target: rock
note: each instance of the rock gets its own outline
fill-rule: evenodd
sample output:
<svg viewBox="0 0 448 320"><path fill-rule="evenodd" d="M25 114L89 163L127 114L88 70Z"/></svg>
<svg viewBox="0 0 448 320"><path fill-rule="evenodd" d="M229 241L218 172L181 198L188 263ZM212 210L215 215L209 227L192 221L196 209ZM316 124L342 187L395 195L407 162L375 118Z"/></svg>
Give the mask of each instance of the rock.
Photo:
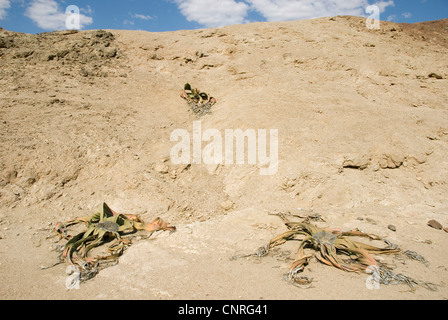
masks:
<svg viewBox="0 0 448 320"><path fill-rule="evenodd" d="M232 209L234 205L234 203L232 201L228 200L223 202L219 205L226 211L228 211Z"/></svg>
<svg viewBox="0 0 448 320"><path fill-rule="evenodd" d="M56 57L59 59L57 60L65 58L70 52L70 50L66 49L58 52L57 51Z"/></svg>
<svg viewBox="0 0 448 320"><path fill-rule="evenodd" d="M8 169L3 172L2 180L4 180L6 184L8 184L10 183L17 177L18 173L16 170L12 169Z"/></svg>
<svg viewBox="0 0 448 320"><path fill-rule="evenodd" d="M154 170L159 173L163 174L167 174L169 171L169 167L167 165L160 163L159 163L155 165Z"/></svg>
<svg viewBox="0 0 448 320"><path fill-rule="evenodd" d="M90 73L83 67L82 66L79 72L79 76L80 75L83 77L88 77Z"/></svg>
<svg viewBox="0 0 448 320"><path fill-rule="evenodd" d="M159 55L155 53L154 54L150 56L151 61L152 60L155 60L160 61L165 59Z"/></svg>
<svg viewBox="0 0 448 320"><path fill-rule="evenodd" d="M115 40L115 36L110 32L108 32L104 30L98 30L93 33L93 35L94 37L104 39L102 40L107 40L111 41Z"/></svg>
<svg viewBox="0 0 448 320"><path fill-rule="evenodd" d="M351 158L346 158L344 161L342 165L343 168L355 169L362 170L366 169L370 164L371 160L368 156L362 155L364 156L358 156Z"/></svg>
<svg viewBox="0 0 448 320"><path fill-rule="evenodd" d="M383 155L383 156L379 161L378 163L381 169L393 169L400 168L402 165L404 161L404 156L399 155L395 154L390 154L392 155Z"/></svg>
<svg viewBox="0 0 448 320"><path fill-rule="evenodd" d="M435 73L431 73L427 76L430 78L440 79L438 80L442 79L444 78L440 75Z"/></svg>
<svg viewBox="0 0 448 320"><path fill-rule="evenodd" d="M390 225L389 224L388 229L395 232L396 230L396 226L392 225Z"/></svg>
<svg viewBox="0 0 448 320"><path fill-rule="evenodd" d="M443 228L443 232L444 231L448 233L448 227L444 227L446 228Z"/></svg>
<svg viewBox="0 0 448 320"><path fill-rule="evenodd" d="M418 165L426 163L427 159L427 155L423 153L419 154L412 155L407 157L407 162L414 165Z"/></svg>
<svg viewBox="0 0 448 320"><path fill-rule="evenodd" d="M14 42L13 38L9 37L4 37L6 38L0 38L0 48L3 48L8 49L14 46Z"/></svg>
<svg viewBox="0 0 448 320"><path fill-rule="evenodd" d="M117 48L109 48L104 51L104 56L107 58L112 58L116 57L118 52Z"/></svg>
<svg viewBox="0 0 448 320"><path fill-rule="evenodd" d="M12 57L22 59L27 58L34 54L34 50L26 50L18 52Z"/></svg>
<svg viewBox="0 0 448 320"><path fill-rule="evenodd" d="M169 174L169 175L171 179L176 179L178 175L176 170L171 170Z"/></svg>
<svg viewBox="0 0 448 320"><path fill-rule="evenodd" d="M443 226L438 221L434 220L429 220L427 224L431 227L438 230L442 230Z"/></svg>

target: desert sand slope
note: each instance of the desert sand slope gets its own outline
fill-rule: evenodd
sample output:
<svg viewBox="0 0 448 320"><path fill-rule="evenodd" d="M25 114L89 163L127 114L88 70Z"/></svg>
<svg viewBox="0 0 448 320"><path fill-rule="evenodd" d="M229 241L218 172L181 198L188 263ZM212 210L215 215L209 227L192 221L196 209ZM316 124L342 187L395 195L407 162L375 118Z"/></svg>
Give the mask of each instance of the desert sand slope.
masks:
<svg viewBox="0 0 448 320"><path fill-rule="evenodd" d="M428 267L410 260L393 260L397 272L443 285L448 277L448 233L427 227L428 219L435 219L448 227L448 44L448 20L411 25L382 22L380 30L367 30L364 18L338 17L293 22L248 24L214 29L157 33L138 31L104 31L58 32L30 35L0 30L0 297L7 299L53 298L146 299L447 299L448 287L441 287L435 292L420 288L411 294L405 286L382 286L380 290L366 290L366 275L346 273L313 261L303 274L313 278L313 287L306 290L293 287L282 279L294 257L296 246L288 244L264 259L250 258L231 260L231 256L249 254L286 229L279 218L267 212L300 208L320 213L326 222L319 225L351 229L356 227L388 238L398 246L419 252L431 263ZM55 223L90 214L104 201L118 212L139 214L147 221L159 216L178 227L178 231L135 242L120 259L120 264L102 271L95 279L84 283L79 290L65 290L65 264L46 270L38 269L55 261L56 238L48 238ZM225 129L278 129L279 165L276 175L260 176L261 164L223 165L176 165L170 161L170 151L176 143L170 141L170 134L178 128L193 133L193 121L197 120L179 94L186 81L214 96L218 101L211 114L200 119L202 130L215 129L224 135ZM394 224L396 232L387 228Z"/></svg>

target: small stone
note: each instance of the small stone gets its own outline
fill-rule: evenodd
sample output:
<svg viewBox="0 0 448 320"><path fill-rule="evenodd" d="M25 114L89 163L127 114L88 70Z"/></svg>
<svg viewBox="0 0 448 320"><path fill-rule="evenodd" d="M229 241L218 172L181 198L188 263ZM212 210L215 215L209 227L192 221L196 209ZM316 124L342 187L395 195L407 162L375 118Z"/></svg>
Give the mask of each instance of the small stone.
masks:
<svg viewBox="0 0 448 320"><path fill-rule="evenodd" d="M18 173L18 172L12 169L8 169L3 172L3 180L8 184L17 177Z"/></svg>
<svg viewBox="0 0 448 320"><path fill-rule="evenodd" d="M448 227L444 227L446 228L443 228L443 232L444 231L448 233Z"/></svg>
<svg viewBox="0 0 448 320"><path fill-rule="evenodd" d="M438 230L442 230L443 228L442 223L441 225L438 221L434 220L429 220L427 224L431 227Z"/></svg>
<svg viewBox="0 0 448 320"><path fill-rule="evenodd" d="M219 205L225 210L228 211L232 209L234 205L234 203L232 201L228 200L223 202Z"/></svg>
<svg viewBox="0 0 448 320"><path fill-rule="evenodd" d="M171 179L176 179L177 177L177 171L175 170L171 170L173 171L170 171L169 175Z"/></svg>
<svg viewBox="0 0 448 320"><path fill-rule="evenodd" d="M360 170L364 170L370 165L371 161L371 160L368 156L362 155L364 156L356 157L349 157L345 159L342 165L343 168L356 169Z"/></svg>
<svg viewBox="0 0 448 320"><path fill-rule="evenodd" d="M164 163L168 162L171 158L169 154L168 156L164 156L160 158L160 162Z"/></svg>
<svg viewBox="0 0 448 320"><path fill-rule="evenodd" d="M169 172L169 168L168 166L164 164L158 163L154 168L155 171L162 174L167 174Z"/></svg>
<svg viewBox="0 0 448 320"><path fill-rule="evenodd" d="M444 78L442 76L435 73L431 73L427 76L430 78L440 79L438 80L442 79Z"/></svg>
<svg viewBox="0 0 448 320"><path fill-rule="evenodd" d="M396 230L396 226L392 225L390 225L389 224L388 229L395 232Z"/></svg>
<svg viewBox="0 0 448 320"><path fill-rule="evenodd" d="M118 50L115 48L109 48L105 50L104 54L106 58L113 58L117 56Z"/></svg>

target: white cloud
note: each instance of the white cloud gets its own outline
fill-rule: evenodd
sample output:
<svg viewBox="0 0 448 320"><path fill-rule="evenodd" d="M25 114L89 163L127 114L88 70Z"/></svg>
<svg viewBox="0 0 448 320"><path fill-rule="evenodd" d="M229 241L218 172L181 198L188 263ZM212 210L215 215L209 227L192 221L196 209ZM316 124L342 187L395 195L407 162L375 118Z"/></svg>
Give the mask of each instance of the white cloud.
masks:
<svg viewBox="0 0 448 320"><path fill-rule="evenodd" d="M244 23L249 10L249 5L243 1L225 0L175 0L179 8L181 13L185 16L188 21L194 21L207 27L219 27L227 25L238 24Z"/></svg>
<svg viewBox="0 0 448 320"><path fill-rule="evenodd" d="M392 21L396 20L397 16L394 14L390 15L389 15L387 19L387 21Z"/></svg>
<svg viewBox="0 0 448 320"><path fill-rule="evenodd" d="M405 12L401 15L405 18L407 18L407 19L412 17L412 13L408 12Z"/></svg>
<svg viewBox="0 0 448 320"><path fill-rule="evenodd" d="M233 24L246 23L250 11L256 11L268 21L281 21L307 19L329 16L343 15L366 16L365 10L369 5L373 4L378 6L381 13L385 11L387 7L395 5L393 0L350 0L238 0L174 0L177 4L181 12L188 21L194 21L207 27L216 27Z"/></svg>
<svg viewBox="0 0 448 320"><path fill-rule="evenodd" d="M279 21L292 20L307 19L330 16L342 15L365 16L365 10L371 3L367 0L246 0L251 4L253 9L257 11L269 21ZM372 4L379 6L380 12L384 12L386 7L394 4L393 0L387 1L380 1Z"/></svg>
<svg viewBox="0 0 448 320"><path fill-rule="evenodd" d="M32 0L30 6L25 10L25 15L34 21L41 29L48 30L63 30L67 29L66 25L66 21L70 14L59 8L57 1L53 0ZM84 28L84 27L93 23L93 19L90 17L80 13L80 29ZM83 12L92 11L89 8Z"/></svg>
<svg viewBox="0 0 448 320"><path fill-rule="evenodd" d="M384 12L388 6L395 6L395 4L393 0L390 0L386 1L380 1L373 4L377 6L378 6L380 10L380 12Z"/></svg>
<svg viewBox="0 0 448 320"><path fill-rule="evenodd" d="M0 0L0 20L4 19L6 17L7 13L7 9L11 8L10 7L10 0Z"/></svg>
<svg viewBox="0 0 448 320"><path fill-rule="evenodd" d="M148 20L153 20L154 18L153 16L140 14L131 14L132 17L137 19Z"/></svg>
<svg viewBox="0 0 448 320"><path fill-rule="evenodd" d="M135 25L135 22L131 20L125 19L123 22L124 25L133 25L131 26Z"/></svg>
<svg viewBox="0 0 448 320"><path fill-rule="evenodd" d="M87 15L92 15L93 13L93 11L91 7L89 6L91 5L87 5L86 8L80 8L80 12L85 13Z"/></svg>

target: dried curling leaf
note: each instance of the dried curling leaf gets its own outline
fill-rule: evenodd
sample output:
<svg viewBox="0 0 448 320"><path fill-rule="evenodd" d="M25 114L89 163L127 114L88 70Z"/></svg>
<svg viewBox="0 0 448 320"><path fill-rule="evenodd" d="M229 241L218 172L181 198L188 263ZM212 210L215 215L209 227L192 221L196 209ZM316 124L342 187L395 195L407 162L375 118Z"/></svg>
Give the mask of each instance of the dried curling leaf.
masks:
<svg viewBox="0 0 448 320"><path fill-rule="evenodd" d="M265 248L265 252L260 257L268 254L270 249L292 240L300 242L296 260L291 265L288 279L292 282L292 274L297 278L297 273L302 272L313 256L322 263L349 272L368 272L369 268L373 267L378 268L380 265L373 255L376 254L393 254L400 253L405 255L412 259L420 261L426 264L427 261L422 257L414 252L408 251L403 251L389 241L378 236L378 235L365 233L357 229L346 232L342 232L338 229L320 228L312 224L307 220L300 222L290 222L281 216L289 230L272 239ZM413 284L422 284L422 286L433 289L426 283L413 280L400 275L394 278L392 277L393 273L383 273L387 274L389 278L402 283ZM379 247L353 240L360 237L368 239L372 241L381 241L385 243L386 247ZM305 254L305 248L310 248L314 250L314 254ZM383 283L392 283L392 280Z"/></svg>

